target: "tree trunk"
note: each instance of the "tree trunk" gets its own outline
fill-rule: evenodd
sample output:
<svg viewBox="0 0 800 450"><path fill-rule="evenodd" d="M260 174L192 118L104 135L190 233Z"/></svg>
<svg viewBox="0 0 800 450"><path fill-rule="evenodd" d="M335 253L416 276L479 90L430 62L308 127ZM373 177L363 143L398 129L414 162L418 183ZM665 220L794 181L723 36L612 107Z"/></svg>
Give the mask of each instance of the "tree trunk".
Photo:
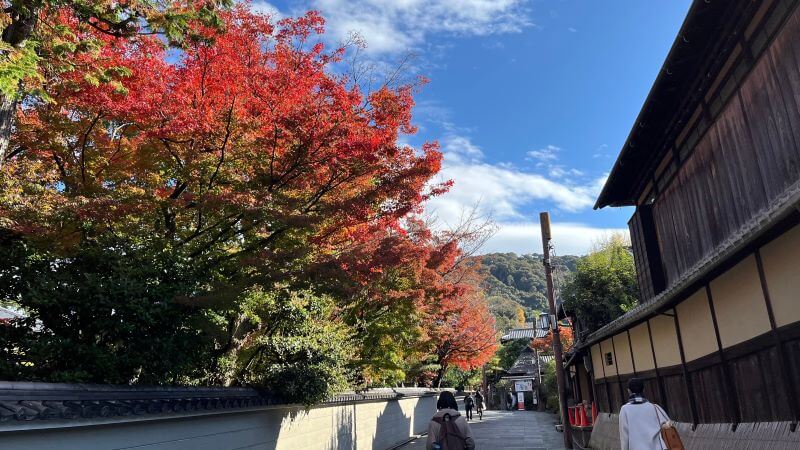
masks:
<svg viewBox="0 0 800 450"><path fill-rule="evenodd" d="M34 1L13 2L11 6L4 11L10 16L11 22L2 30L2 41L14 47L23 47L31 35L37 23L39 8ZM14 120L17 102L16 97L8 97L0 93L0 168L4 163L8 153L8 148Z"/></svg>
<svg viewBox="0 0 800 450"><path fill-rule="evenodd" d="M6 159L14 117L17 103L16 99L7 97L0 92L0 167L2 167Z"/></svg>
<svg viewBox="0 0 800 450"><path fill-rule="evenodd" d="M437 374L434 380L433 385L437 388L441 388L441 385L442 381L447 369L446 367L441 367L437 370Z"/></svg>

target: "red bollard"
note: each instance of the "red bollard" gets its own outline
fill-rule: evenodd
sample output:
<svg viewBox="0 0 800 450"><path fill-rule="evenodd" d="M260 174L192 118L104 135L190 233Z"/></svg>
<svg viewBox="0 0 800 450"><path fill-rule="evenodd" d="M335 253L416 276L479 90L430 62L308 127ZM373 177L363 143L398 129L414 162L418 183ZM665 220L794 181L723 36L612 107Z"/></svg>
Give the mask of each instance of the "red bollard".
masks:
<svg viewBox="0 0 800 450"><path fill-rule="evenodd" d="M588 419L586 411L586 407L585 405L581 405L579 411L579 419L578 423L580 427L587 427L589 426Z"/></svg>
<svg viewBox="0 0 800 450"><path fill-rule="evenodd" d="M572 426L576 425L575 424L575 413L573 407L568 407L569 424Z"/></svg>

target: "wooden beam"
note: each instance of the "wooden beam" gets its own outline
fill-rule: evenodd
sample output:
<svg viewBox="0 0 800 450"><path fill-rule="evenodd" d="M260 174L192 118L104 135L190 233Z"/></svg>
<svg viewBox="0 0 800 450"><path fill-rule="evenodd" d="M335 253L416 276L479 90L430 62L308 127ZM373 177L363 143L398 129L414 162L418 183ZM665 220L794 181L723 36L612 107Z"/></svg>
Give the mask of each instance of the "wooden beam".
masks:
<svg viewBox="0 0 800 450"><path fill-rule="evenodd" d="M666 399L666 395L663 383L658 368L658 364L654 347L652 336L651 328L649 324L649 319L645 322L647 325L648 332L654 365L655 374L661 400L662 406L669 415L670 412L667 403Z"/></svg>
<svg viewBox="0 0 800 450"><path fill-rule="evenodd" d="M625 403L626 396L622 386L618 365L619 361L615 346L614 337L612 334L611 339L612 345L612 349L614 360L615 371L617 376L617 384L619 389L620 395L621 404Z"/></svg>
<svg viewBox="0 0 800 450"><path fill-rule="evenodd" d="M727 362L722 344L711 290L709 283L705 287L713 325L718 348L718 353L720 357L720 364L723 371L723 378L724 388L727 393L726 397L728 401L730 410L734 413L734 417L732 428L734 431L741 421L741 414L738 399L738 394L734 386L733 380Z"/></svg>
<svg viewBox="0 0 800 450"><path fill-rule="evenodd" d="M594 404L597 398L596 393L596 389L594 379L595 375L593 363L593 359L591 357L591 348L589 348L589 352L588 356L590 364L590 366L587 371L587 373L590 377L589 382L590 380L590 386L591 388L588 394L590 397L590 401Z"/></svg>
<svg viewBox="0 0 800 450"><path fill-rule="evenodd" d="M633 367L634 376L637 376L637 372L635 362L634 355L632 347L632 341L630 335L630 329L626 329L626 331L629 343L629 347L631 358L632 367Z"/></svg>
<svg viewBox="0 0 800 450"><path fill-rule="evenodd" d="M606 391L606 400L609 412L612 413L611 397L609 389L608 379L605 370L605 356L603 353L603 349L600 341L597 344L601 358L601 368L603 373L604 387Z"/></svg>
<svg viewBox="0 0 800 450"><path fill-rule="evenodd" d="M678 319L677 308L673 315L676 335L678 341L679 351L684 380L691 411L693 423L693 430L699 422L699 421L695 396L693 386L686 364L685 355L680 328L679 317Z"/></svg>
<svg viewBox="0 0 800 450"><path fill-rule="evenodd" d="M766 282L765 273L761 256L760 250L756 250L755 255L758 272L767 310L771 328L771 332L778 357L782 380L786 390L786 399L788 400L792 418L791 430L794 432L797 427L798 421L798 407L797 402L798 394L795 386L791 381L789 366L787 362L786 352L780 335L777 330L776 322L770 296L768 287ZM777 399L782 396L776 396Z"/></svg>

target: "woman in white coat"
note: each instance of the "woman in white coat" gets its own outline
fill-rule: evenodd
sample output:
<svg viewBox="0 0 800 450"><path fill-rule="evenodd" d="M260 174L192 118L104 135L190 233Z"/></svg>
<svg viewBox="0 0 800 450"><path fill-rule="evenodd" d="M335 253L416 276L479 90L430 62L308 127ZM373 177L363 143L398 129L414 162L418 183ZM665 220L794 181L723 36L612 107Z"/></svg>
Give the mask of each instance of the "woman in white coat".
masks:
<svg viewBox="0 0 800 450"><path fill-rule="evenodd" d="M643 396L644 384L642 379L632 378L628 383L629 401L621 409L619 417L619 426L621 450L663 450L668 449L661 436L661 424L670 420L665 411L659 406L650 402Z"/></svg>

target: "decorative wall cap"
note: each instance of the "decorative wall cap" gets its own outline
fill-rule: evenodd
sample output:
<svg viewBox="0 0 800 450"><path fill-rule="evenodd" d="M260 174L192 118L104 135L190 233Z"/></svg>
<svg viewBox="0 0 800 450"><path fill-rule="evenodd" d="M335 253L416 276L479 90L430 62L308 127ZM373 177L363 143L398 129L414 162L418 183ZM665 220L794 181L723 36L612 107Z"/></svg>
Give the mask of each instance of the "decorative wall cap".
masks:
<svg viewBox="0 0 800 450"><path fill-rule="evenodd" d="M292 406L271 393L247 387L184 387L75 384L0 381L0 427L14 423L42 420L76 421L94 419L122 419L126 417L186 414L200 414L218 411L222 412L274 406ZM436 395L438 391L422 388L399 388L395 389L378 389L362 392L344 392L326 401L322 405L329 404L393 400L402 398Z"/></svg>

